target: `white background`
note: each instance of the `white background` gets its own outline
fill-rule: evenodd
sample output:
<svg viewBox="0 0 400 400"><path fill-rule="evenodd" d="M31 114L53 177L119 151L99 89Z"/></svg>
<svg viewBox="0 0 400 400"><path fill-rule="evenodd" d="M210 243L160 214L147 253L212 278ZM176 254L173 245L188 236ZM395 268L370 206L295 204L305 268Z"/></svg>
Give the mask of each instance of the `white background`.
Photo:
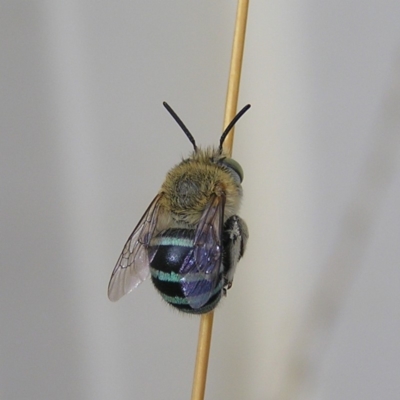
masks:
<svg viewBox="0 0 400 400"><path fill-rule="evenodd" d="M178 0L117 1L16 1L2 1L0 16L0 230L0 322L0 398L8 400L63 399L190 399L199 318L183 316L164 305L149 281L117 303L109 302L106 293L109 277L124 242L160 186L167 170L189 152L192 146L162 106L163 99L169 102L202 145L216 144L221 132L236 3ZM206 399L293 400L400 399L400 207L400 2L379 0L337 2L253 0L250 7L239 107L251 102L252 108L237 126L233 154L245 169L243 215L249 226L251 236L245 258L239 266L233 290L216 311Z"/></svg>

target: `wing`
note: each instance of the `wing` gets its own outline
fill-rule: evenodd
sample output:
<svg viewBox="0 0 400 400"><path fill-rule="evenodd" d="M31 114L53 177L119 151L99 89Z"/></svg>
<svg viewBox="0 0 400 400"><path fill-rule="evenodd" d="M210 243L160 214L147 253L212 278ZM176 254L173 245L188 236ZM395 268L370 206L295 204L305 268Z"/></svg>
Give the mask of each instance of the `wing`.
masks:
<svg viewBox="0 0 400 400"><path fill-rule="evenodd" d="M203 213L195 232L193 248L185 259L180 269L180 273L185 276L181 279L182 289L184 294L190 306L194 309L199 309L205 304L215 292L220 281L222 253L222 236L223 218L225 202L225 196L219 196L213 195Z"/></svg>
<svg viewBox="0 0 400 400"><path fill-rule="evenodd" d="M124 295L128 293L135 288L149 276L149 270L148 247L155 230L160 210L160 201L161 195L157 195L152 202L137 225L128 239L116 264L111 276L108 288L108 296L111 301L117 301Z"/></svg>

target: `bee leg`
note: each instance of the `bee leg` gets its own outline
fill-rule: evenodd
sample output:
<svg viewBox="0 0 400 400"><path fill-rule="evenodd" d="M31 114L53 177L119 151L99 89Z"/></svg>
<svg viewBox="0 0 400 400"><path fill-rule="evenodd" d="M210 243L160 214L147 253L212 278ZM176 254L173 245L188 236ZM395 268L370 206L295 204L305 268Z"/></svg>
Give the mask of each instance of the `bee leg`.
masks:
<svg viewBox="0 0 400 400"><path fill-rule="evenodd" d="M231 288L236 267L238 262L244 253L248 237L248 229L246 223L239 216L233 215L224 223L223 240L224 255L223 260L225 284L224 287L224 296L228 290Z"/></svg>

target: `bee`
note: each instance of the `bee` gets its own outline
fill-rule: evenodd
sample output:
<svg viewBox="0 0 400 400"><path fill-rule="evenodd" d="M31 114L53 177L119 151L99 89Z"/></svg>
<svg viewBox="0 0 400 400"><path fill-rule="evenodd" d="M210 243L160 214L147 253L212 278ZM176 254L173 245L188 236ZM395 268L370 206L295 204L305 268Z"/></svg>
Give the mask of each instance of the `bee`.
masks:
<svg viewBox="0 0 400 400"><path fill-rule="evenodd" d="M165 101L164 106L182 129L192 144L194 149L191 155L170 170L160 190L147 209L127 241L112 273L108 288L108 296L111 301L116 301L134 289L151 275L151 280L163 299L172 306L185 313L198 314L206 313L214 309L232 284L236 266L244 253L248 236L248 230L246 224L237 214L242 196L243 171L240 165L223 151L224 140L239 118L249 109L250 105L245 106L233 119L221 136L219 146L215 148L198 148L192 135L177 115Z"/></svg>

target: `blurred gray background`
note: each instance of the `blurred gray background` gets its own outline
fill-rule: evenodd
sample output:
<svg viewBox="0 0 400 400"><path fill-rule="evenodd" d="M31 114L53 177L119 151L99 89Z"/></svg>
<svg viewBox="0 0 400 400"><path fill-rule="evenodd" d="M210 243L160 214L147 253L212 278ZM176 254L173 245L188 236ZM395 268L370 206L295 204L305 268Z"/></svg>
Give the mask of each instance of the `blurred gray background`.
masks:
<svg viewBox="0 0 400 400"><path fill-rule="evenodd" d="M0 363L0 398L8 400L79 399L190 399L199 318L179 315L162 302L149 281L117 303L110 303L106 294L109 277L125 241L160 186L168 169L191 151L191 145L161 104L168 100L202 145L216 144L221 132L236 4L232 2L192 1L16 1L2 1L0 8L0 225L1 296ZM234 286L216 312L206 399L297 400L400 399L400 208L400 2L379 0L337 2L253 0L250 7L239 107L251 102L252 108L237 126L233 154L245 169L243 215L249 226L251 235L246 255L238 269Z"/></svg>

